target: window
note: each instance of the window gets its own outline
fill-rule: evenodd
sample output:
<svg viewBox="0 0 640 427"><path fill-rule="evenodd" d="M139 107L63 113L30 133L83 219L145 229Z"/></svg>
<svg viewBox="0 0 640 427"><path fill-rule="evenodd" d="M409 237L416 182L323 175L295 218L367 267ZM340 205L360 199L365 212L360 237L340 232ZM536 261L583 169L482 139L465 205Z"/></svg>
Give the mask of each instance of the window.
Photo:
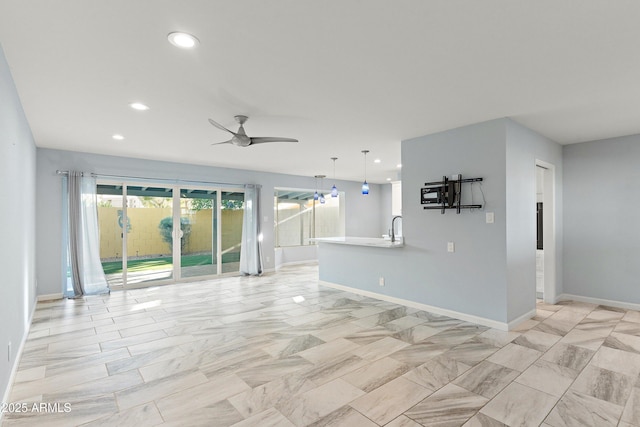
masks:
<svg viewBox="0 0 640 427"><path fill-rule="evenodd" d="M344 214L344 193L340 192L338 197L333 198L327 192L324 203L314 199L314 191L295 189L276 189L274 205L275 235L276 247L301 246L313 244L310 239L316 237L333 237L344 236L345 225Z"/></svg>

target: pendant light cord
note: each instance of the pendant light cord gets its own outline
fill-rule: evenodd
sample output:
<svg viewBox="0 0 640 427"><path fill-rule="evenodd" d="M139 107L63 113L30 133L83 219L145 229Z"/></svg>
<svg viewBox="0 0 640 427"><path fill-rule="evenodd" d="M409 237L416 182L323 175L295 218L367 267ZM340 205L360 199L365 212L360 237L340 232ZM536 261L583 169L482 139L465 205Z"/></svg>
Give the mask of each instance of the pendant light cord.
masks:
<svg viewBox="0 0 640 427"><path fill-rule="evenodd" d="M363 150L362 152L364 155L364 175L365 181L366 183L367 169L366 157L369 151L370 150Z"/></svg>
<svg viewBox="0 0 640 427"><path fill-rule="evenodd" d="M334 185L335 183L335 163L337 159L337 157L333 157L331 158L333 161L333 173Z"/></svg>

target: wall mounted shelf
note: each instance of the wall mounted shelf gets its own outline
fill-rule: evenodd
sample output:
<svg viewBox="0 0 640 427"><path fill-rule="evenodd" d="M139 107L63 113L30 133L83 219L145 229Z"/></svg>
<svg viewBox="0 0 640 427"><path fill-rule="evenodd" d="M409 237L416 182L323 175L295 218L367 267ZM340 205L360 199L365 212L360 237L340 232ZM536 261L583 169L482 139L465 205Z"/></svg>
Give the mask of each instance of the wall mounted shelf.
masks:
<svg viewBox="0 0 640 427"><path fill-rule="evenodd" d="M443 215L447 209L456 209L458 215L462 209L482 208L482 204L477 204L465 205L461 204L462 192L463 184L468 183L481 182L484 178L473 178L463 179L459 174L457 179L450 179L443 175L442 181L432 182L428 182L424 184L425 187L421 188L421 204L425 210L440 210Z"/></svg>

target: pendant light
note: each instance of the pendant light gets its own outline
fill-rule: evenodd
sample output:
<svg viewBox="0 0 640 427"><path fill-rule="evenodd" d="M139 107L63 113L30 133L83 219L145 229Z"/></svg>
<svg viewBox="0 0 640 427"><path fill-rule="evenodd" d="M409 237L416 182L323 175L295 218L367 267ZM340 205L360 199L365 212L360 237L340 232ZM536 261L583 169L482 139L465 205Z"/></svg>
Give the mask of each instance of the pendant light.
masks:
<svg viewBox="0 0 640 427"><path fill-rule="evenodd" d="M326 200L325 199L322 188L323 188L323 179L327 176L325 175L318 175L318 178L319 176L321 182L320 187L320 191L319 200L321 204L324 204Z"/></svg>
<svg viewBox="0 0 640 427"><path fill-rule="evenodd" d="M333 174L334 184L331 191L331 197L336 198L334 197L338 197L338 190L335 184L335 162L337 159L337 157L332 157L331 159L333 162Z"/></svg>
<svg viewBox="0 0 640 427"><path fill-rule="evenodd" d="M366 179L366 156L369 151L370 150L362 150L362 152L364 155L365 166L364 171L364 181L362 185L362 194L364 195L368 195L369 193L369 186Z"/></svg>
<svg viewBox="0 0 640 427"><path fill-rule="evenodd" d="M315 181L315 192L313 198L314 200L318 200L319 199L319 195L317 189L317 180L319 176L317 174L315 177L314 175Z"/></svg>

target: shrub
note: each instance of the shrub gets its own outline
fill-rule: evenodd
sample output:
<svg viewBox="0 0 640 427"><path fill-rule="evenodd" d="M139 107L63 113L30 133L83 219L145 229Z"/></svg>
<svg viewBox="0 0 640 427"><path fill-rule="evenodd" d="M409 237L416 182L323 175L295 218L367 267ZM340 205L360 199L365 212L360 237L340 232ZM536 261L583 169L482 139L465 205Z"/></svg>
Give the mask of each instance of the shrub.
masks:
<svg viewBox="0 0 640 427"><path fill-rule="evenodd" d="M170 251L172 249L173 241L173 237L172 233L173 229L173 217L166 217L161 220L158 226L161 235L163 240L164 241L169 244ZM182 217L180 220L180 225L182 233L181 242L181 249L183 249L187 243L191 230L191 226L190 222L188 218Z"/></svg>

